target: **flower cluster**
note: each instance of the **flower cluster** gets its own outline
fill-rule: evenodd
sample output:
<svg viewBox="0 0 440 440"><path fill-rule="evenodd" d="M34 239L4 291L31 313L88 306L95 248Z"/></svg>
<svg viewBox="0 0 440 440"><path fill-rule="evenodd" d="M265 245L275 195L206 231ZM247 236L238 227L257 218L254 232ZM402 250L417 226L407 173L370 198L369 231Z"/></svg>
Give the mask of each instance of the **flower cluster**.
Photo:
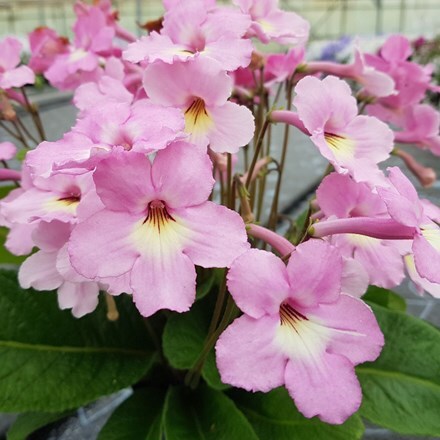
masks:
<svg viewBox="0 0 440 440"><path fill-rule="evenodd" d="M21 286L38 290L57 290L59 306L80 317L96 309L100 290L109 297L129 293L144 318L164 309L187 312L196 299L197 268L228 268L227 288L242 314L231 323L213 328L221 333L216 343L217 364L223 383L264 393L284 384L302 414L338 425L359 409L362 393L353 366L377 358L385 341L371 309L361 298L369 284L390 288L400 285L406 273L420 289L440 298L440 209L418 196L415 187L396 166L384 173L379 165L393 154L401 157L423 185L433 183L432 175L407 152L396 148L395 143L413 144L440 156L439 113L421 100L432 87L430 70L411 61L409 41L399 35L390 37L375 56L356 50L352 64L305 60L309 23L297 14L280 10L276 0L234 0L234 6L219 6L208 0L165 1L166 12L153 31L138 40L119 25L109 0L101 0L90 5L77 1L73 43L49 28L39 28L30 34L31 59L28 66L18 66L21 46L12 38L0 42L0 118L12 125L24 146L28 146L12 102L20 103L30 111L35 110L17 88L34 82L34 74L42 74L55 88L73 90L79 119L61 140L41 142L27 153L21 171L0 169L0 179L21 182L0 203L0 222L10 229L5 247L16 255L29 255L18 271ZM276 232L279 194L288 141L279 161L272 157L270 131L275 123L295 127L307 136L330 165L308 210L308 226L294 243ZM279 179L267 228L260 225L267 172L274 161L278 165ZM273 42L288 46L286 53L262 54L253 47L256 39L265 44ZM15 155L15 145L1 142L0 159L5 163ZM279 101L284 85L287 109ZM354 83L355 95L344 78ZM259 248L270 246L271 252Z"/></svg>

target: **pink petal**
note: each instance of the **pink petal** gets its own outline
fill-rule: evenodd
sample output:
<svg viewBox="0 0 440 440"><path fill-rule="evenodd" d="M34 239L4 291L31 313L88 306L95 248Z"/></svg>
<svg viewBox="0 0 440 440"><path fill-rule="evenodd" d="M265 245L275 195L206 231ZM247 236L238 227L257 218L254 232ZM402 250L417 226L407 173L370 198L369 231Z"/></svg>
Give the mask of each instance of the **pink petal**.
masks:
<svg viewBox="0 0 440 440"><path fill-rule="evenodd" d="M145 36L135 42L130 44L124 52L123 56L125 60L135 63L145 61L151 64L159 60L171 65L174 61L185 61L194 56L185 45L175 43L166 35L162 35L152 31L151 35Z"/></svg>
<svg viewBox="0 0 440 440"><path fill-rule="evenodd" d="M72 161L75 161L80 164L90 158L93 143L90 138L82 134L74 132L68 132L61 140L53 142L43 142L34 150L29 151L26 156L26 165L30 167L33 174L45 177L49 176L52 172L55 166L60 166Z"/></svg>
<svg viewBox="0 0 440 440"><path fill-rule="evenodd" d="M424 291L428 292L431 295L436 298L440 298L440 283L433 283L424 278L421 277L417 271L414 261L414 257L410 254L405 256L405 265L409 276L411 280L415 285L419 294L423 294Z"/></svg>
<svg viewBox="0 0 440 440"><path fill-rule="evenodd" d="M378 325L375 317L370 307L361 300L345 294L341 294L338 300L331 304L321 304L317 307L307 312L308 319L314 322L325 326L329 332L328 334L327 353L336 354L346 357L354 365L368 361L374 361L379 355L384 344L384 337Z"/></svg>
<svg viewBox="0 0 440 440"><path fill-rule="evenodd" d="M420 276L431 282L440 284L440 227L429 229L430 234L425 237L426 229L422 231L422 234L417 234L414 239L412 248L414 255L415 266Z"/></svg>
<svg viewBox="0 0 440 440"><path fill-rule="evenodd" d="M16 67L20 62L20 53L22 49L22 44L18 39L11 37L5 37L0 43L0 67L2 71L10 70Z"/></svg>
<svg viewBox="0 0 440 440"><path fill-rule="evenodd" d="M236 303L240 309L252 318L261 318L264 314L274 315L278 315L281 303L288 297L290 288L284 263L278 258L274 254L256 249L251 249L243 254L234 261L228 273L228 288Z"/></svg>
<svg viewBox="0 0 440 440"><path fill-rule="evenodd" d="M290 287L291 285L291 298L294 302L302 307L312 307L320 303L332 302L336 300L340 294L343 263L341 255L338 249L323 241L319 240L309 240L296 247L296 251L292 253L287 266L287 271Z"/></svg>
<svg viewBox="0 0 440 440"><path fill-rule="evenodd" d="M201 56L206 56L218 62L222 69L229 71L233 71L240 67L247 67L251 60L251 56L253 48L253 44L250 40L240 39L234 39L226 37L227 38L222 38L207 44L203 52L201 52ZM231 47L233 47L234 51L231 51Z"/></svg>
<svg viewBox="0 0 440 440"><path fill-rule="evenodd" d="M115 277L130 271L140 253L136 248L136 242L133 236L137 223L143 219L129 214L102 210L75 227L70 238L68 249L72 265L76 271L87 278L92 279L99 277Z"/></svg>
<svg viewBox="0 0 440 440"><path fill-rule="evenodd" d="M321 357L317 359L318 365L298 359L290 359L286 368L285 379L286 387L300 412L309 418L317 416L324 422L335 424L341 424L359 408L362 398L362 392L351 362L345 357L337 354L323 353Z"/></svg>
<svg viewBox="0 0 440 440"><path fill-rule="evenodd" d="M400 169L396 167L388 168L389 174L389 180L394 187L395 188L377 188L378 193L385 203L391 217L404 225L411 226L418 226L421 220L423 209L418 197L416 190L409 180L403 174Z"/></svg>
<svg viewBox="0 0 440 440"><path fill-rule="evenodd" d="M351 95L351 91L347 83L333 76L328 76L322 81L315 77L307 76L298 82L295 88L296 95L294 102L301 120L310 133L326 131L330 133L336 133L347 125L357 114L357 106L355 98Z"/></svg>
<svg viewBox="0 0 440 440"><path fill-rule="evenodd" d="M412 52L411 46L409 40L405 37L401 35L391 35L386 41L380 50L380 54L383 58L389 62L396 62L405 61L411 56Z"/></svg>
<svg viewBox="0 0 440 440"><path fill-rule="evenodd" d="M56 260L57 254L56 252L48 253L41 251L39 251L26 259L20 267L18 275L18 279L21 287L27 289L31 287L37 290L53 290L60 286L64 280L63 279L56 269Z"/></svg>
<svg viewBox="0 0 440 440"><path fill-rule="evenodd" d="M404 268L402 256L397 248L390 242L385 241L368 237L359 236L359 241L354 252L354 258L362 264L364 268L368 273L370 278L370 283L385 288L392 288L399 285L404 278Z"/></svg>
<svg viewBox="0 0 440 440"><path fill-rule="evenodd" d="M195 300L196 288L196 274L194 265L188 257L180 252L170 252L170 250L161 248L160 252L156 253L145 254L138 258L132 269L131 278L131 287L133 291L133 298L137 308L142 315L147 317L162 309L167 309L179 312L184 312L188 310Z"/></svg>
<svg viewBox="0 0 440 440"><path fill-rule="evenodd" d="M118 152L114 151L112 155L100 161L93 176L96 187L96 191L104 205L110 210L115 211L128 212L134 214L138 214L146 212L148 204L155 196L155 192L151 178L151 165L149 160L144 154L131 152Z"/></svg>
<svg viewBox="0 0 440 440"><path fill-rule="evenodd" d="M2 160L6 161L12 159L15 155L17 151L16 147L13 143L9 142L0 142L0 160Z"/></svg>
<svg viewBox="0 0 440 440"><path fill-rule="evenodd" d="M279 317L265 316L257 320L245 315L233 322L220 336L216 344L216 360L222 382L251 391L261 391L266 392L283 384L286 361L284 357L273 343L276 329L279 325Z"/></svg>
<svg viewBox="0 0 440 440"><path fill-rule="evenodd" d="M253 137L255 128L254 118L250 110L243 106L231 102L227 102L219 107L208 108L208 113L214 123L208 135L210 148L214 151L220 153L226 152L230 153L234 153L238 152L239 148L248 144Z"/></svg>
<svg viewBox="0 0 440 440"><path fill-rule="evenodd" d="M207 200L211 192L214 182L212 175L212 164L207 154L202 152L194 146L185 142L175 142L157 153L152 166L152 181L158 198L164 200L171 208L178 208L197 205Z"/></svg>
<svg viewBox="0 0 440 440"><path fill-rule="evenodd" d="M232 78L215 63L203 57L198 58L186 63L177 62L172 65L168 65L164 63L156 63L148 67L144 74L144 86L148 95L153 102L160 105L169 106L173 106L182 108L190 105L191 101L196 97L203 99L207 106L219 106L224 104L229 97L232 91ZM214 82L217 87L211 87Z"/></svg>
<svg viewBox="0 0 440 440"><path fill-rule="evenodd" d="M28 67L23 65L19 67L5 72L0 74L0 88L7 89L14 87L21 87L27 84L33 84L35 81L35 75L33 71Z"/></svg>
<svg viewBox="0 0 440 440"><path fill-rule="evenodd" d="M352 258L344 258L344 264L341 282L341 292L350 295L354 297L359 298L365 293L368 287L369 283L369 276L364 268L361 263L356 260Z"/></svg>
<svg viewBox="0 0 440 440"><path fill-rule="evenodd" d="M74 317L79 318L94 311L98 304L99 287L97 283L92 282L74 283L66 281L57 289L58 298L58 302L60 309L72 309L72 313Z"/></svg>
<svg viewBox="0 0 440 440"><path fill-rule="evenodd" d="M240 216L234 211L209 201L200 205L186 208L182 210L176 211L176 220L188 230L188 241L184 246L184 253L189 256L194 263L203 267L229 267L234 260L249 248L244 222ZM215 222L211 221L215 218Z"/></svg>

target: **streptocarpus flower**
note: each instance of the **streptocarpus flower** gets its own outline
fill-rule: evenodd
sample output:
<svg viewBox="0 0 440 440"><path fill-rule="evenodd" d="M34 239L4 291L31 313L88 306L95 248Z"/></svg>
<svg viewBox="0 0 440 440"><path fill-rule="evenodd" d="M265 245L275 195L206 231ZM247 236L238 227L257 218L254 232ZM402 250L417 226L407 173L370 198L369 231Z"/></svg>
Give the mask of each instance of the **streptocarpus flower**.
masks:
<svg viewBox="0 0 440 440"><path fill-rule="evenodd" d="M237 304L244 313L231 324L220 337L216 346L217 365L223 382L252 391L268 391L284 384L299 410L307 417L317 416L325 422L340 424L360 407L362 392L354 371L354 366L362 362L375 360L379 354L384 341L372 311L361 300L341 293L342 258L337 250L325 242L310 241L301 245L292 253L287 267L271 253L254 249L247 252L235 260L228 274L228 287Z"/></svg>
<svg viewBox="0 0 440 440"><path fill-rule="evenodd" d="M383 240L356 234L333 235L330 242L337 247L344 256L353 258L360 263L367 272L369 277L369 283L390 289L400 284L404 277L403 258L398 246L392 240ZM388 217L386 206L378 194L372 192L367 184L354 182L349 176L332 173L323 180L316 193L318 204L326 218L350 218L366 216L380 218Z"/></svg>
<svg viewBox="0 0 440 440"><path fill-rule="evenodd" d="M207 58L218 64L220 69L232 71L240 67L245 67L250 63L253 46L250 40L242 38L250 25L250 20L248 16L232 9L226 8L209 9L202 1L186 0L175 5L165 14L162 28L160 33L154 32L129 45L124 54L124 59L136 63L144 61L149 63L153 63L159 60L171 64L177 61L187 61L198 57Z"/></svg>
<svg viewBox="0 0 440 440"><path fill-rule="evenodd" d="M322 155L332 164L337 172L343 174L349 173L357 181L365 181L372 183L384 182L383 176L376 164L387 159L393 147L393 132L382 122L375 118L359 115L356 102L347 83L333 76L329 76L322 80L309 76L299 81L295 89L296 95L294 102L298 113L279 111L272 112L272 121L292 123L309 134ZM298 125L298 117L302 124Z"/></svg>
<svg viewBox="0 0 440 440"><path fill-rule="evenodd" d="M161 63L155 63L147 68L144 75L144 86L147 94L154 104L179 108L184 112L185 120L185 130L190 136L190 141L203 149L208 146L214 151L220 153L226 152L235 153L250 141L254 132L254 121L251 112L246 107L227 101L232 91L232 80L224 71L220 71L217 65L206 59L200 58L186 63L177 62L172 65Z"/></svg>
<svg viewBox="0 0 440 440"><path fill-rule="evenodd" d="M76 226L71 237L69 249L72 264L76 271L87 278L96 280L125 274L129 277L135 303L142 315L149 316L164 308L181 312L188 310L195 298L195 264L205 267L226 267L249 247L243 221L238 214L207 200L213 186L212 167L209 157L190 144L177 142L158 152L152 165L145 155L132 152L115 152L98 164L94 176L97 192L105 208Z"/></svg>
<svg viewBox="0 0 440 440"><path fill-rule="evenodd" d="M401 143L407 143L414 144L422 148L427 148L435 155L440 156L440 136L439 132L440 124L440 115L432 106L425 104L419 104L410 107L406 110L404 119L403 130L395 132L395 141Z"/></svg>
<svg viewBox="0 0 440 440"><path fill-rule="evenodd" d="M57 289L58 301L60 309L72 309L72 315L78 318L92 312L98 304L99 284L74 274L73 280L66 275L66 269L58 269L58 261L65 251L65 244L69 237L72 228L71 224L53 221L49 223L41 222L34 232L33 237L40 250L27 258L21 266L18 275L20 285L24 288L33 288L37 290L50 290Z"/></svg>
<svg viewBox="0 0 440 440"><path fill-rule="evenodd" d="M28 67L24 65L17 67L20 63L20 56L22 45L19 40L11 37L8 37L0 41L0 89L9 89L13 87L20 87L26 84L33 84L35 80L34 72Z"/></svg>
<svg viewBox="0 0 440 440"><path fill-rule="evenodd" d="M264 43L268 43L272 41L282 44L287 44L292 45L299 44L303 44L308 40L310 25L307 21L295 13L282 11L278 7L278 0L234 0L235 4L240 7L243 12L250 15L252 22L248 32L249 36L254 36Z"/></svg>
<svg viewBox="0 0 440 440"><path fill-rule="evenodd" d="M66 53L68 49L69 42L67 38L59 36L54 29L43 26L37 28L29 34L29 40L31 52L31 57L29 61L29 66L37 73L43 73L49 68L59 54Z"/></svg>

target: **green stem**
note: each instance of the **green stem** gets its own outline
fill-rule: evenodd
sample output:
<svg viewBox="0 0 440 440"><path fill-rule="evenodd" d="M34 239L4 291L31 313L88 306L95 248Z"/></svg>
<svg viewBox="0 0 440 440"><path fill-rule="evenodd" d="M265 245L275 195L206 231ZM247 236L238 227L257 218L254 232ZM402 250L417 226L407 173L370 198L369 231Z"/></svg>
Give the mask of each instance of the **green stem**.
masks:
<svg viewBox="0 0 440 440"><path fill-rule="evenodd" d="M269 116L268 114L265 119L264 123L259 133L253 158L251 164L249 168L245 185L247 189L249 188L253 172L255 168L255 166L258 160L261 148L265 134L270 123Z"/></svg>
<svg viewBox="0 0 440 440"><path fill-rule="evenodd" d="M284 170L288 144L289 140L290 127L288 123L285 125L282 151L279 166L279 177L277 182L270 215L268 228L274 230L276 226L278 217L278 210L279 198L281 190L283 173ZM293 77L288 80L287 86L287 109L290 110L292 106Z"/></svg>

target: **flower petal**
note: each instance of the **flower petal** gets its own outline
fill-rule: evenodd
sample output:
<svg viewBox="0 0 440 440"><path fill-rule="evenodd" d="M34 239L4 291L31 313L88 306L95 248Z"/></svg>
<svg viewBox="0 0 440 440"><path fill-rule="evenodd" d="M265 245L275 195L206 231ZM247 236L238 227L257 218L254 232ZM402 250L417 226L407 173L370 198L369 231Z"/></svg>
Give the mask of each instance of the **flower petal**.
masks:
<svg viewBox="0 0 440 440"><path fill-rule="evenodd" d="M273 343L276 328L279 326L279 318L266 316L256 320L248 316L244 315L233 322L220 336L216 345L216 359L222 382L251 391L260 391L267 392L283 384L286 359Z"/></svg>
<svg viewBox="0 0 440 440"><path fill-rule="evenodd" d="M255 249L251 249L236 259L233 263L228 273L228 287L238 307L248 315L254 318L259 318L266 314L278 316L280 305L288 296L290 288L287 276L286 268L283 262L273 254L265 251Z"/></svg>

